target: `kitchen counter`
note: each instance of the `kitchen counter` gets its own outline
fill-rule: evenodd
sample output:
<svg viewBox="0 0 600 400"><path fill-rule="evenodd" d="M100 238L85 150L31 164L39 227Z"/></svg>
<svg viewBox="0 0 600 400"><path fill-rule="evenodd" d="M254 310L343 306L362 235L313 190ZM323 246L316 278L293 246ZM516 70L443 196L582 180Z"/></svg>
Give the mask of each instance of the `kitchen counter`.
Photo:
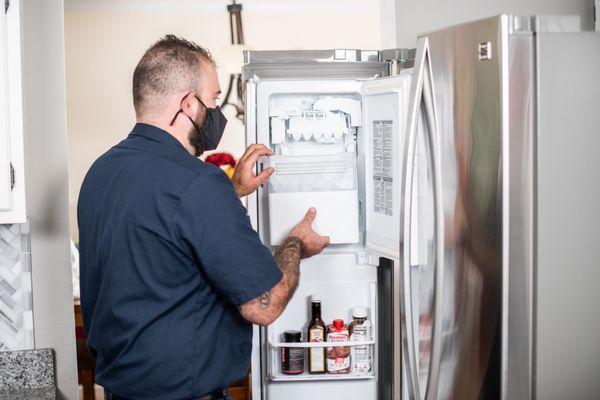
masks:
<svg viewBox="0 0 600 400"><path fill-rule="evenodd" d="M54 354L52 349L35 349L37 350L5 351L0 352L0 400L8 399L15 400L45 400L56 399L56 391L54 373Z"/></svg>
<svg viewBox="0 0 600 400"><path fill-rule="evenodd" d="M25 389L4 391L0 391L0 400L56 400L56 388L38 388L36 389Z"/></svg>

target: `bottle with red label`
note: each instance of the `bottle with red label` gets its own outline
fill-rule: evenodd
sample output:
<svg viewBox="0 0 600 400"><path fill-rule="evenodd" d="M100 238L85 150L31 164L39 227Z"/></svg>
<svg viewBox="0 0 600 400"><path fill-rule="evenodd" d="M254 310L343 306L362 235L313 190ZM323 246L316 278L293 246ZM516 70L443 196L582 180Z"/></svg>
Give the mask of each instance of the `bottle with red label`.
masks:
<svg viewBox="0 0 600 400"><path fill-rule="evenodd" d="M347 346L339 346L334 347L327 347L326 355L327 361L327 372L331 374L347 374L350 370L350 348ZM328 327L327 342L349 342L349 329L342 319L335 319Z"/></svg>

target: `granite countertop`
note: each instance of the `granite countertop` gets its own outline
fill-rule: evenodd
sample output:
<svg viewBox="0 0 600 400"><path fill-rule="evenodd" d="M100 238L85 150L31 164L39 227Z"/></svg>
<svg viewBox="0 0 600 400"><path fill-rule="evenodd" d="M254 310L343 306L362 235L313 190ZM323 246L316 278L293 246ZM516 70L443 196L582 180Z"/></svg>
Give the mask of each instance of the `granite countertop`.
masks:
<svg viewBox="0 0 600 400"><path fill-rule="evenodd" d="M36 389L23 389L4 391L0 390L0 400L56 400L56 388L38 388Z"/></svg>
<svg viewBox="0 0 600 400"><path fill-rule="evenodd" d="M0 400L8 399L15 400L45 400L56 399L56 391L54 373L54 354L52 349L37 349L35 350L11 351L4 351L0 352Z"/></svg>

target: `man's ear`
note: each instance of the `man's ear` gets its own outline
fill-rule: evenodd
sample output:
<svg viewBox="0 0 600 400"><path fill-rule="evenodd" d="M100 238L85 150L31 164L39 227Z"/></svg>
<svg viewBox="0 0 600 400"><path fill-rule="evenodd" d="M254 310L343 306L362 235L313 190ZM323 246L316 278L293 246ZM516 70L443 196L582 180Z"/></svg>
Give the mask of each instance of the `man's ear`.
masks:
<svg viewBox="0 0 600 400"><path fill-rule="evenodd" d="M194 92L190 91L183 97L181 107L188 115L195 115L197 112L198 104L197 106L197 101L195 101Z"/></svg>

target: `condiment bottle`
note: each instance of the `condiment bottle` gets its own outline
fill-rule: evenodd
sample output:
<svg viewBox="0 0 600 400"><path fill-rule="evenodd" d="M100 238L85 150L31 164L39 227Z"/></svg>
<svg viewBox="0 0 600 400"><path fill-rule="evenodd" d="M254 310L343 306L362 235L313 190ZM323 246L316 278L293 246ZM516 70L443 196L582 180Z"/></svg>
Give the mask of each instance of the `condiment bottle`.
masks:
<svg viewBox="0 0 600 400"><path fill-rule="evenodd" d="M327 372L331 374L347 374L350 370L350 350L348 346L339 346L334 347L327 347ZM332 324L328 326L327 342L345 342L349 341L349 331L347 326L342 319L335 319Z"/></svg>
<svg viewBox="0 0 600 400"><path fill-rule="evenodd" d="M300 374L304 372L304 349L299 347L283 347L281 350L281 357L282 373L286 374L295 375ZM284 341L287 343L296 343L301 342L301 332L296 330L284 331Z"/></svg>
<svg viewBox="0 0 600 400"><path fill-rule="evenodd" d="M326 334L326 327L321 318L321 298L317 296L313 295L311 299L311 308L312 316L308 326L307 333L308 342L324 342ZM309 359L308 370L310 374L325 373L325 348L321 347L309 347Z"/></svg>
<svg viewBox="0 0 600 400"><path fill-rule="evenodd" d="M365 307L355 307L352 311L353 319L349 327L351 342L370 341L371 339L371 327L370 323L367 319L368 313L368 309ZM363 373L370 372L372 367L372 356L371 345L366 345L362 346L351 346L351 371L354 373Z"/></svg>

